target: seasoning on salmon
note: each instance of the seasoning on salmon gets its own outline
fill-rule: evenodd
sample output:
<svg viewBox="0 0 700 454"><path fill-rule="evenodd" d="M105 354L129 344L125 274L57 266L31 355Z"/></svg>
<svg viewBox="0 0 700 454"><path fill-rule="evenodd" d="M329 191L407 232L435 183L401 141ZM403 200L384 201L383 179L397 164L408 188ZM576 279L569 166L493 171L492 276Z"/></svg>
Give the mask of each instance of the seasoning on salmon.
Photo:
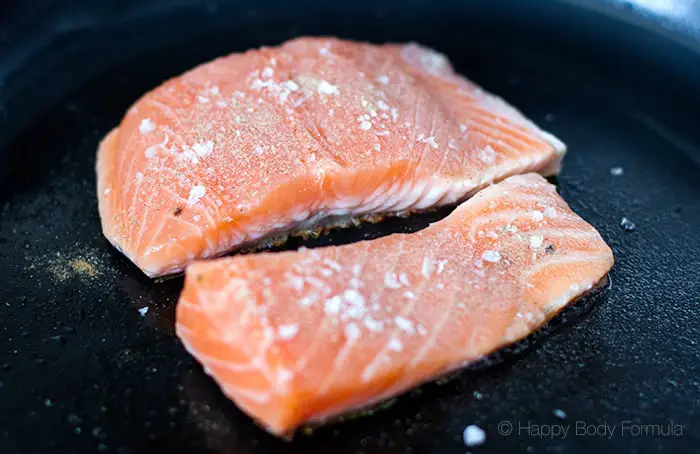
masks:
<svg viewBox="0 0 700 454"><path fill-rule="evenodd" d="M596 230L573 212L544 178L534 174L512 177L479 192L444 219L414 234L398 234L343 246L243 256L199 262L188 267L184 289L177 307L177 333L190 353L202 364L228 397L275 435L291 434L298 426L367 406L462 367L533 332L566 305L598 284L613 265L613 254Z"/></svg>
<svg viewBox="0 0 700 454"><path fill-rule="evenodd" d="M491 182L526 171L556 174L565 145L540 129L512 107L454 72L445 56L415 44L374 45L328 38L300 38L273 48L264 48L224 57L198 67L161 85L135 102L122 121L100 144L97 162L99 208L105 237L150 276L178 273L196 259L216 256L241 247L255 245L295 231L306 231L368 215L413 211L459 202Z"/></svg>

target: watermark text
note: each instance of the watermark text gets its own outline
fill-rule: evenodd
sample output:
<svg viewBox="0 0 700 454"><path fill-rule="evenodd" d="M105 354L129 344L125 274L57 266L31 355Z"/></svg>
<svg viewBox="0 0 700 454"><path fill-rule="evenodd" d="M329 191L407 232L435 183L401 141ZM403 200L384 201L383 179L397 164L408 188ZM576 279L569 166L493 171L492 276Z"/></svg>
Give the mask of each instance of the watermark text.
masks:
<svg viewBox="0 0 700 454"><path fill-rule="evenodd" d="M616 437L682 437L687 431L686 426L670 420L664 423L646 424L633 421L625 421L609 422L605 421L592 423L588 421L580 420L564 421L552 424L541 423L533 420L505 420L498 423L497 429L500 436L512 436L554 439L565 439L569 437L603 437L609 439Z"/></svg>

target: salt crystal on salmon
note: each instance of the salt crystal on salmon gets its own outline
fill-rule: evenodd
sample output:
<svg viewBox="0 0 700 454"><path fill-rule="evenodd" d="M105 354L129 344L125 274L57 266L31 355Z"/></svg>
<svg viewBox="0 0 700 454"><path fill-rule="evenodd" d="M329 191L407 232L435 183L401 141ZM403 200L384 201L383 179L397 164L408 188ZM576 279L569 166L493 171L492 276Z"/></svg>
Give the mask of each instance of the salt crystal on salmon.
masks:
<svg viewBox="0 0 700 454"><path fill-rule="evenodd" d="M511 106L456 73L443 55L415 44L376 45L329 38L299 38L277 46L230 55L202 65L159 86L139 99L98 147L97 168L99 209L105 237L151 277L181 272L193 260L217 256L244 246L257 246L274 237L365 216L420 210L459 202L486 185L511 175L531 171L546 175L556 173L566 146L531 122Z"/></svg>
<svg viewBox="0 0 700 454"><path fill-rule="evenodd" d="M185 286L177 306L176 332L189 352L203 364L228 397L275 435L288 435L298 427L376 403L462 367L533 332L573 300L597 286L613 265L613 254L596 230L573 212L545 179L536 174L512 177L480 191L445 218L420 231L341 246L232 257L195 263L187 268ZM557 216L533 218L532 211L552 212ZM319 274L329 261L335 264L330 275ZM533 249L532 237L542 238L542 243ZM496 233L478 238L477 231Z"/></svg>

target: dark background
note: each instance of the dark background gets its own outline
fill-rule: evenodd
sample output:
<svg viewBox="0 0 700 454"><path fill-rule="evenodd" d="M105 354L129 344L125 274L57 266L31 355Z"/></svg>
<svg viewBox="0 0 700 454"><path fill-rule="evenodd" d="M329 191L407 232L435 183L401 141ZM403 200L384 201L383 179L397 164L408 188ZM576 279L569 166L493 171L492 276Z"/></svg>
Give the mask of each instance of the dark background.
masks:
<svg viewBox="0 0 700 454"><path fill-rule="evenodd" d="M674 0L655 10L620 1L415 1L296 2L156 1L66 1L5 1L0 4L0 452L210 452L461 453L467 451L461 439L464 426L477 423L487 431L487 442L473 452L697 452L700 445L700 276L700 76L699 3ZM95 197L94 158L97 143L139 95L169 77L216 56L265 44L274 44L301 34L327 34L377 41L418 41L446 53L459 71L512 102L538 123L560 136L571 147L558 182L563 196L578 213L597 227L617 255L609 290L577 305L542 333L442 384L425 385L371 416L324 427L286 443L268 436L227 401L173 335L173 314L182 279L153 284L101 237ZM310 245L334 244L419 228L449 211L338 232ZM683 425L682 436L637 436L619 434L624 420L632 424ZM530 424L564 424L571 427L566 439L541 438L517 429ZM617 427L614 436L574 436L576 422ZM509 436L498 435L498 422L510 421L516 431ZM636 223L633 232L620 228L622 216ZM613 166L624 167L624 175L610 175ZM555 408L568 414L564 421L554 416Z"/></svg>

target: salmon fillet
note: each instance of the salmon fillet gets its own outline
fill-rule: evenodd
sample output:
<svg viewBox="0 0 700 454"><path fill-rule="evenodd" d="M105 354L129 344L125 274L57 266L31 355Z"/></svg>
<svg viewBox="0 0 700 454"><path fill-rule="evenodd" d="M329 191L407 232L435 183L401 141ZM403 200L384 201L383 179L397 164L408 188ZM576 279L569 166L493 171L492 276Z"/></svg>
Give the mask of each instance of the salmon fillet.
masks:
<svg viewBox="0 0 700 454"><path fill-rule="evenodd" d="M457 208L451 215L414 234L395 234L384 238L335 247L234 257L195 263L187 268L185 286L177 306L176 332L189 352L202 364L228 397L275 435L290 434L295 428L377 402L466 365L533 332L567 304L599 283L613 265L613 254L596 230L573 212L545 179L536 174L512 177L483 190Z"/></svg>
<svg viewBox="0 0 700 454"><path fill-rule="evenodd" d="M98 146L97 168L99 208L104 236L149 276L177 273L196 259L211 257L293 231L303 231L368 215L413 211L459 202L486 185L511 175L532 171L547 174L557 173L565 145L540 129L509 105L454 72L445 56L415 44L374 45L328 38L299 38L276 47L235 54L207 63L167 82L142 97Z"/></svg>

